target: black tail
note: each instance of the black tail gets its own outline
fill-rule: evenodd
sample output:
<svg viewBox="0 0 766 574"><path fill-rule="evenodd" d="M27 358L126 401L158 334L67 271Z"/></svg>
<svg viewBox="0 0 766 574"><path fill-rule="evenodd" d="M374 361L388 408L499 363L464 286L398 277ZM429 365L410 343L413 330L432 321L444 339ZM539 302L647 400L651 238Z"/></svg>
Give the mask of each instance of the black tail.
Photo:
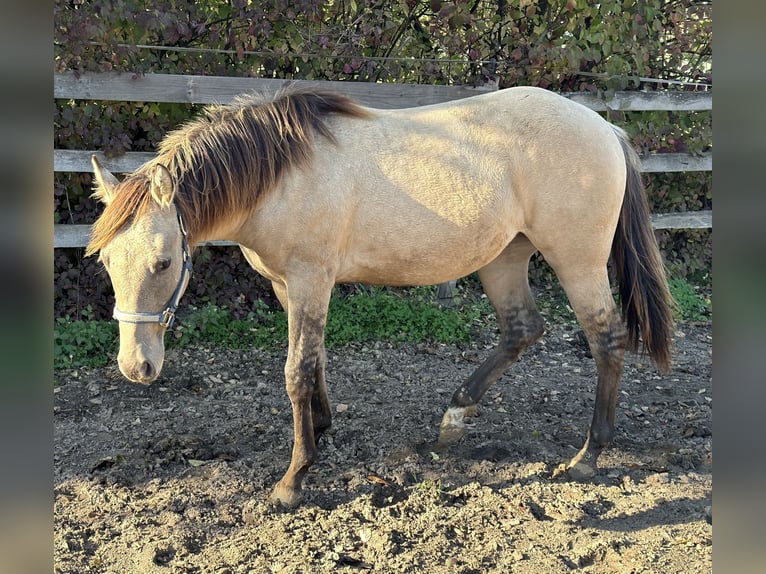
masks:
<svg viewBox="0 0 766 574"><path fill-rule="evenodd" d="M665 372L670 371L674 322L673 315L673 300L668 288L665 270L651 223L650 212L640 171L640 159L623 131L616 128L624 153L627 167L627 179L624 199L612 246L611 255L616 275L622 311L627 324L628 336L628 350L638 351L639 336L643 341L643 352L649 355L659 370Z"/></svg>

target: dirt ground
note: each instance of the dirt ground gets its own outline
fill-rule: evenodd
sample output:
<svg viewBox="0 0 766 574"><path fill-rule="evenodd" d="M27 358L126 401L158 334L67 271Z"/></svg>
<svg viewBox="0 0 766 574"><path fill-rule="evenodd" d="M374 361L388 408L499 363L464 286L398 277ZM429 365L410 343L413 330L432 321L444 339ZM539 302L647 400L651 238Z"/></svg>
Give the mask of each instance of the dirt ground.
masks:
<svg viewBox="0 0 766 574"><path fill-rule="evenodd" d="M661 376L645 361L630 355L622 382L614 445L601 456L599 476L583 484L552 476L554 469L581 447L592 412L596 368L575 328L555 325L486 395L466 437L448 452L435 452L430 446L437 436L439 422L454 389L489 351L491 336L467 346L360 344L328 351L328 380L335 413L333 429L320 440L318 461L305 479L305 501L292 512L270 506L265 497L288 466L291 446L291 414L282 379L284 351L184 349L169 352L162 377L148 388L125 382L115 367L55 372L55 573L349 573L353 572L482 573L704 573L712 570L712 325L680 324L677 329L675 368L669 376Z"/></svg>

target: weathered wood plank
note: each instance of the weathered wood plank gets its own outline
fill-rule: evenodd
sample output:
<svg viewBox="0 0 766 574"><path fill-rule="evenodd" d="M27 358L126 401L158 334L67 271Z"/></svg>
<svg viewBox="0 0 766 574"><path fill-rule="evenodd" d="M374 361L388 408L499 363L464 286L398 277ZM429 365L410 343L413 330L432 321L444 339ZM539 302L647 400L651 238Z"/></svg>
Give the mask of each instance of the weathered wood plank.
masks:
<svg viewBox="0 0 766 574"><path fill-rule="evenodd" d="M712 110L712 92L686 92L670 90L662 91L643 92L639 91L625 91L617 92L605 100L595 94L583 92L579 93L564 93L563 95L597 111L615 110L620 111L707 111Z"/></svg>
<svg viewBox="0 0 766 574"><path fill-rule="evenodd" d="M151 74L140 76L112 73L83 74L78 78L72 73L54 74L54 98L97 100L167 102L198 104L230 103L237 95L250 92L273 92L289 84L297 84L303 87L333 90L347 95L371 107L386 109L413 107L463 98L494 90L486 87L398 84L383 84L356 82L286 80L279 79Z"/></svg>
<svg viewBox="0 0 766 574"><path fill-rule="evenodd" d="M90 239L90 235L91 225L85 224L54 224L54 248L76 248L85 247ZM217 246L233 246L238 245L229 241L217 240L215 241L203 242L202 245Z"/></svg>
<svg viewBox="0 0 766 574"><path fill-rule="evenodd" d="M642 166L642 171L655 173L660 172L681 172L704 171L712 171L712 152L707 152L701 155L693 155L686 153L650 154L641 156Z"/></svg>
<svg viewBox="0 0 766 574"><path fill-rule="evenodd" d="M112 158L106 158L99 152L84 150L54 150L54 171L61 172L92 172L91 155L96 153L102 166L115 173L130 173L154 157L152 152L128 152L124 155ZM642 156L642 167L644 172L671 172L712 171L712 151L699 156L684 153L670 154L650 154Z"/></svg>
<svg viewBox="0 0 766 574"><path fill-rule="evenodd" d="M654 229L704 229L713 227L712 216L712 210L699 210L699 211L662 214L656 214L652 216L652 225Z"/></svg>
<svg viewBox="0 0 766 574"><path fill-rule="evenodd" d="M130 173L156 156L153 152L129 152L123 155L109 158L105 157L102 152L86 150L64 150L56 149L54 153L54 172L93 172L91 156L95 154L103 167L115 173Z"/></svg>
<svg viewBox="0 0 766 574"><path fill-rule="evenodd" d="M484 87L381 83L326 81L283 80L278 79L162 74L147 74L143 76L115 73L103 73L83 74L78 77L72 72L54 74L54 98L71 99L191 103L197 104L228 103L238 94L255 91L272 92L287 84L294 83L302 86L329 89L344 93L371 107L386 109L412 107L458 99L493 90ZM561 94L596 110L648 111L667 110L702 111L712 110L712 92L687 92L667 90L652 92L617 92L605 100L595 94L583 92Z"/></svg>
<svg viewBox="0 0 766 574"><path fill-rule="evenodd" d="M75 248L84 247L89 243L91 225L59 224L54 224L54 248Z"/></svg>
<svg viewBox="0 0 766 574"><path fill-rule="evenodd" d="M241 78L151 74L139 77L118 73L84 74L78 78L72 73L54 74L54 98L130 101L182 102L199 104L228 103L238 94L255 91L272 92L289 83L335 90L353 97L366 105L379 108L396 108L413 107L463 98L489 91L493 88L402 84L380 84L353 82L314 82L250 78ZM609 109L626 111L677 110L696 111L712 109L712 92L659 91L655 92L617 92L605 101L595 94L573 93L563 95L600 112ZM643 170L647 172L712 171L712 152L699 156L684 154L651 154L642 157ZM712 228L712 210L675 214L661 214L653 217L653 226L658 229ZM90 157L94 152L77 150L54 150L54 170L60 172L92 172ZM88 243L89 225L54 225L54 247L83 247ZM120 157L106 158L99 152L95 152L107 169L117 173L130 173L155 155L149 152L130 152ZM228 242L211 242L215 245L232 245Z"/></svg>
<svg viewBox="0 0 766 574"><path fill-rule="evenodd" d="M652 215L652 224L655 229L697 229L712 228L712 210L702 211ZM70 248L85 247L89 241L90 233L90 225L60 224L54 224L54 248ZM214 241L203 243L203 245L226 246L233 246L237 244L227 241Z"/></svg>

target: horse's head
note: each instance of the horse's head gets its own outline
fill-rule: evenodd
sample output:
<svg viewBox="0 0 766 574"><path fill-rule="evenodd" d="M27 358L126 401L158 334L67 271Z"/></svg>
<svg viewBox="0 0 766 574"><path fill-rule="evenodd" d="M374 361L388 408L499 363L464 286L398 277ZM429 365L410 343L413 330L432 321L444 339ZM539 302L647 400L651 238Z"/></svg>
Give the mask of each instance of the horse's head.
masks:
<svg viewBox="0 0 766 574"><path fill-rule="evenodd" d="M173 320L178 301L186 288L191 271L190 256L183 222L174 202L176 183L168 170L160 164L131 176L121 183L109 172L101 167L94 156L93 163L97 185L94 195L107 206L95 226L88 252L98 251L111 280L115 294L114 317L119 320L120 344L118 358L119 367L124 376L135 382L150 383L158 377L164 361L164 333Z"/></svg>

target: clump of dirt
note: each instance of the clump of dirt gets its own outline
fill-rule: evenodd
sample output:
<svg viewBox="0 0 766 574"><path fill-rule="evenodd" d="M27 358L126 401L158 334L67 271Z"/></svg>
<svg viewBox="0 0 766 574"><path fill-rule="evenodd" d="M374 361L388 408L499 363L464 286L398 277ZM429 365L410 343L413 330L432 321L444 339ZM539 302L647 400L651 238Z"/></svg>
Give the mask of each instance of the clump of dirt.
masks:
<svg viewBox="0 0 766 574"><path fill-rule="evenodd" d="M150 387L125 382L115 367L55 372L55 573L108 573L413 572L448 573L521 572L536 574L563 572L710 572L712 543L712 326L682 323L675 336L675 367L669 376L661 376L642 358L628 357L621 387L615 442L600 458L601 473L586 483L553 478L555 468L579 450L591 419L596 369L580 336L569 326L554 326L484 397L468 436L445 453L432 450L442 415L456 386L475 369L494 341L490 337L468 346L360 344L328 352L327 375L335 411L333 427L319 442L319 460L305 479L303 504L292 512L273 507L265 498L288 466L292 441L290 405L283 387L284 352L222 350L202 347L170 351L162 377Z"/></svg>

